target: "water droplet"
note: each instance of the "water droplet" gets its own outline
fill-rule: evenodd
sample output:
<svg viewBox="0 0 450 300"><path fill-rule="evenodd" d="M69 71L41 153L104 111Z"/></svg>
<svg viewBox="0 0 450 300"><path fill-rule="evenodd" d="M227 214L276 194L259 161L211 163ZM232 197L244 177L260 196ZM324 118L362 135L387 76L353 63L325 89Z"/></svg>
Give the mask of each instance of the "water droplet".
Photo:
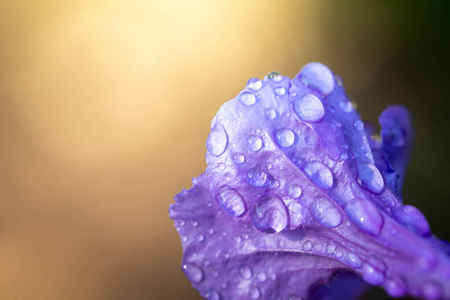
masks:
<svg viewBox="0 0 450 300"><path fill-rule="evenodd" d="M280 185L279 181L275 179L270 179L268 182L268 186L271 188L275 189L279 187Z"/></svg>
<svg viewBox="0 0 450 300"><path fill-rule="evenodd" d="M244 240L248 240L249 239L249 235L245 233L243 234L242 235L242 236Z"/></svg>
<svg viewBox="0 0 450 300"><path fill-rule="evenodd" d="M288 187L288 195L293 198L299 198L301 196L302 192L302 190L300 186L295 184L293 184Z"/></svg>
<svg viewBox="0 0 450 300"><path fill-rule="evenodd" d="M334 255L335 255L335 257L339 259L342 258L343 254L342 252L343 251L337 250Z"/></svg>
<svg viewBox="0 0 450 300"><path fill-rule="evenodd" d="M345 101L340 101L339 104L339 108L343 111L347 113L349 113L353 111L353 107L351 102L347 100L343 100Z"/></svg>
<svg viewBox="0 0 450 300"><path fill-rule="evenodd" d="M303 247L302 245L303 250L308 251L310 251L312 249L312 245L311 241L308 240L304 242Z"/></svg>
<svg viewBox="0 0 450 300"><path fill-rule="evenodd" d="M324 114L324 108L322 103L319 98L311 94L306 94L297 99L294 103L294 109L301 120L308 122L318 122L323 118Z"/></svg>
<svg viewBox="0 0 450 300"><path fill-rule="evenodd" d="M182 242L186 242L188 239L188 237L186 236L181 236L181 238Z"/></svg>
<svg viewBox="0 0 450 300"><path fill-rule="evenodd" d="M237 190L224 186L217 191L216 196L216 200L220 207L229 214L234 217L238 217L242 215L246 210L246 205L244 200Z"/></svg>
<svg viewBox="0 0 450 300"><path fill-rule="evenodd" d="M364 124L361 120L357 120L354 122L354 126L357 131L363 131L364 129Z"/></svg>
<svg viewBox="0 0 450 300"><path fill-rule="evenodd" d="M277 113L274 109L270 108L269 108L265 110L265 115L267 119L272 120L276 118L277 117Z"/></svg>
<svg viewBox="0 0 450 300"><path fill-rule="evenodd" d="M253 90L259 90L262 86L262 81L257 78L250 78L247 83L247 87L248 87Z"/></svg>
<svg viewBox="0 0 450 300"><path fill-rule="evenodd" d="M386 279L385 275L376 269L369 265L365 264L363 267L363 279L367 282L374 285L378 285L382 284L385 280Z"/></svg>
<svg viewBox="0 0 450 300"><path fill-rule="evenodd" d="M342 223L343 218L341 213L338 207L331 201L324 197L317 197L313 202L310 207L310 212L316 219L319 222L323 225L330 228L334 228L338 226Z"/></svg>
<svg viewBox="0 0 450 300"><path fill-rule="evenodd" d="M182 269L184 273L189 280L194 283L198 283L202 281L203 279L203 273L201 269L197 266L193 264L184 264L182 267Z"/></svg>
<svg viewBox="0 0 450 300"><path fill-rule="evenodd" d="M218 168L219 166L219 169L223 171L224 169L225 171L226 167L225 163L219 163Z"/></svg>
<svg viewBox="0 0 450 300"><path fill-rule="evenodd" d="M223 154L225 151L227 147L228 139L227 134L223 125L219 123L217 123L213 128L210 133L207 139L206 145L208 150L212 155L217 157Z"/></svg>
<svg viewBox="0 0 450 300"><path fill-rule="evenodd" d="M209 300L220 300L220 296L219 292L215 290L212 290L210 291L205 294L205 298Z"/></svg>
<svg viewBox="0 0 450 300"><path fill-rule="evenodd" d="M308 215L308 214L307 210L296 201L291 200L293 201L288 202L287 205L290 215L290 228L293 229L297 228L304 223L305 216Z"/></svg>
<svg viewBox="0 0 450 300"><path fill-rule="evenodd" d="M240 164L244 163L245 159L245 156L239 153L237 153L233 155L233 160L236 164Z"/></svg>
<svg viewBox="0 0 450 300"><path fill-rule="evenodd" d="M276 71L272 71L270 72L269 72L267 76L268 76L269 79L272 79L280 75L280 73Z"/></svg>
<svg viewBox="0 0 450 300"><path fill-rule="evenodd" d="M206 239L205 238L203 234L197 234L196 237L197 241L202 242Z"/></svg>
<svg viewBox="0 0 450 300"><path fill-rule="evenodd" d="M249 92L242 92L240 96L239 97L240 102L244 105L248 106L252 105L256 103L256 99L255 95Z"/></svg>
<svg viewBox="0 0 450 300"><path fill-rule="evenodd" d="M350 200L345 204L344 209L346 213L353 223L357 226L363 231L368 233L374 236L378 236L380 234L384 221L382 216L377 207L368 200L356 198Z"/></svg>
<svg viewBox="0 0 450 300"><path fill-rule="evenodd" d="M270 233L276 233L282 230L287 227L289 220L289 214L287 208L282 200L278 197L274 195L268 195L261 198L255 202L250 213L250 218L252 223L254 227L263 232Z"/></svg>
<svg viewBox="0 0 450 300"><path fill-rule="evenodd" d="M379 194L383 191L385 186L383 177L375 165L371 164L360 163L357 167L358 179L360 180L360 184L365 188L371 192L376 193L374 194Z"/></svg>
<svg viewBox="0 0 450 300"><path fill-rule="evenodd" d="M275 93L279 96L281 96L285 94L286 92L286 90L282 87L276 87L275 89Z"/></svg>
<svg viewBox="0 0 450 300"><path fill-rule="evenodd" d="M259 187L264 186L267 180L267 174L259 168L257 167L258 168L253 168L248 171L247 174L247 182L251 185L255 187Z"/></svg>
<svg viewBox="0 0 450 300"><path fill-rule="evenodd" d="M241 266L239 270L240 276L244 279L248 280L249 279L252 277L252 271L250 267L248 266Z"/></svg>
<svg viewBox="0 0 450 300"><path fill-rule="evenodd" d="M260 290L256 287L252 287L254 288L251 288L249 294L251 299L259 299L261 295L261 294Z"/></svg>
<svg viewBox="0 0 450 300"><path fill-rule="evenodd" d="M346 153L344 153L340 155L340 158L344 160L347 160L348 158L348 154Z"/></svg>
<svg viewBox="0 0 450 300"><path fill-rule="evenodd" d="M257 275L257 279L261 282L262 282L266 281L267 277L265 273L262 272Z"/></svg>
<svg viewBox="0 0 450 300"><path fill-rule="evenodd" d="M324 189L329 189L333 184L333 176L331 171L328 167L323 164L319 162L312 162L314 163L310 163L304 168L305 172L310 179L320 187Z"/></svg>
<svg viewBox="0 0 450 300"><path fill-rule="evenodd" d="M340 122L336 122L335 126L336 124L336 128L337 126L338 128L342 127L342 123Z"/></svg>
<svg viewBox="0 0 450 300"><path fill-rule="evenodd" d="M384 287L387 293L392 297L397 298L405 296L407 292L407 290L403 282L399 279L390 279L385 282Z"/></svg>
<svg viewBox="0 0 450 300"><path fill-rule="evenodd" d="M325 95L328 95L334 88L335 81L334 80L334 76L331 70L326 66L322 64L317 62L313 62L308 64L303 67L299 74L301 82L307 86L312 89L320 92Z"/></svg>
<svg viewBox="0 0 450 300"><path fill-rule="evenodd" d="M185 221L183 220L179 220L177 221L178 225L183 226L185 225Z"/></svg>
<svg viewBox="0 0 450 300"><path fill-rule="evenodd" d="M240 243L242 240L240 236L235 236L234 239L236 242L236 243Z"/></svg>
<svg viewBox="0 0 450 300"><path fill-rule="evenodd" d="M210 228L207 230L209 232L207 233L211 235L214 234L214 229Z"/></svg>
<svg viewBox="0 0 450 300"><path fill-rule="evenodd" d="M190 222L193 227L197 227L198 226L198 222L194 220L193 220Z"/></svg>
<svg viewBox="0 0 450 300"><path fill-rule="evenodd" d="M213 277L217 278L219 276L219 272L216 270L212 270L211 273L213 276Z"/></svg>
<svg viewBox="0 0 450 300"><path fill-rule="evenodd" d="M427 282L423 287L422 291L423 295L426 300L436 300L441 299L442 295L441 289L435 284L430 282Z"/></svg>
<svg viewBox="0 0 450 300"><path fill-rule="evenodd" d="M295 135L293 131L289 129L285 128L283 129L277 130L275 134L275 139L278 145L284 148L289 147L293 145L295 141Z"/></svg>
<svg viewBox="0 0 450 300"><path fill-rule="evenodd" d="M331 243L327 245L326 249L327 253L331 255L336 249L336 245L332 242L329 242Z"/></svg>
<svg viewBox="0 0 450 300"><path fill-rule="evenodd" d="M349 266L356 269L361 267L362 266L362 262L360 258L354 254L352 253L347 253L347 254L343 260L344 263Z"/></svg>
<svg viewBox="0 0 450 300"><path fill-rule="evenodd" d="M262 139L258 136L254 135L250 135L247 140L247 146L250 150L255 151L255 152L260 150L261 149L263 144Z"/></svg>

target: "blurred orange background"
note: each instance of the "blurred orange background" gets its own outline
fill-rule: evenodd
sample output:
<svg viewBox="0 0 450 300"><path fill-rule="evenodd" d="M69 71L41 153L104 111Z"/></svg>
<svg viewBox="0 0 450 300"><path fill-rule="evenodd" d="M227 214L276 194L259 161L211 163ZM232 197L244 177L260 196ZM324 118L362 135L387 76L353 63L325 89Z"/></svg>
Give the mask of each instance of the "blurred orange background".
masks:
<svg viewBox="0 0 450 300"><path fill-rule="evenodd" d="M417 124L417 143L405 188L405 201L416 205L425 212L437 234L448 239L448 218L439 209L447 204L449 176L444 166L449 167L447 109L444 70L448 65L448 44L439 33L445 23L435 16L441 10L372 1L341 5L331 1L187 1L99 0L67 2L47 0L23 1L2 0L0 7L0 299L201 299L180 270L181 244L167 212L175 194L191 185L191 178L204 172L205 143L211 121L221 104L236 96L250 77L262 77L273 69L292 78L306 62L321 61L343 77L349 95L355 99L364 118L376 123L377 116L388 103L401 103L410 106Z"/></svg>

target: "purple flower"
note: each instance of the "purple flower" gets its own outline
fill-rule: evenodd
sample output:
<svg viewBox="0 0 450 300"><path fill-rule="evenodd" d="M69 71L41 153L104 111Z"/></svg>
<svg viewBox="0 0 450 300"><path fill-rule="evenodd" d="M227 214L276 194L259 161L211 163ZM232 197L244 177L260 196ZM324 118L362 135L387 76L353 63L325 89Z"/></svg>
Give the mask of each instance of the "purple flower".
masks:
<svg viewBox="0 0 450 300"><path fill-rule="evenodd" d="M423 299L450 299L450 261L447 246L432 235L427 220L417 208L402 203L400 192L413 136L410 114L403 106L390 106L380 116L381 136L376 136L372 127L362 122L345 93L340 78L336 77L329 68L319 63L309 63L291 80L272 71L263 81L252 77L238 96L222 106L213 120L207 142L207 171L193 180L193 187L178 194L169 211L182 240L183 254L182 270L202 296L208 299L349 299L359 296L368 284L381 286L393 298L408 294Z"/></svg>

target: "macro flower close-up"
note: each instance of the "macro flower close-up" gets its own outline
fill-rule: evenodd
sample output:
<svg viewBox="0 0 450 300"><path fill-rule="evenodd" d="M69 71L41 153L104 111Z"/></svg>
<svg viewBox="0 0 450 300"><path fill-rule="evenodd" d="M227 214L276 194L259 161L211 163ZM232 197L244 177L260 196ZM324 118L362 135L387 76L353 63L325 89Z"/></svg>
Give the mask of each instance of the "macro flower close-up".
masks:
<svg viewBox="0 0 450 300"><path fill-rule="evenodd" d="M402 203L401 188L414 136L410 112L403 106L389 106L379 117L381 131L378 135L371 126L363 122L345 93L342 79L321 63L308 63L292 80L274 71L262 79L251 78L239 95L222 106L212 122L211 131L206 141L208 166L206 172L193 180L193 187L178 194L169 211L184 247L182 266L185 275L206 299L352 299L364 291L366 285L351 278L350 270L369 284L380 286L392 297L412 296L429 300L450 298L450 245L433 236L425 216L415 207ZM353 289L336 294L328 283L353 280Z"/></svg>

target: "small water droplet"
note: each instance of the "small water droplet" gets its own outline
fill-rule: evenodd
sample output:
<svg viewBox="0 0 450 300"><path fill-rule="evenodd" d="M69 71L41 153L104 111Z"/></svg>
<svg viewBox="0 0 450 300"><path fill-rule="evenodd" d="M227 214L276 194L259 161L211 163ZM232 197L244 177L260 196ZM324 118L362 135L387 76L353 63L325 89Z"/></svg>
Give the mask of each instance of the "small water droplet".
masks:
<svg viewBox="0 0 450 300"><path fill-rule="evenodd" d="M383 177L380 172L376 166L372 164L360 163L357 167L358 179L360 180L360 184L365 188L371 192L377 194L381 194L385 186Z"/></svg>
<svg viewBox="0 0 450 300"><path fill-rule="evenodd" d="M279 181L275 179L270 179L268 182L268 186L271 188L275 189L279 187L280 185Z"/></svg>
<svg viewBox="0 0 450 300"><path fill-rule="evenodd" d="M234 239L236 243L240 243L242 240L240 236L235 236Z"/></svg>
<svg viewBox="0 0 450 300"><path fill-rule="evenodd" d="M234 217L238 217L245 213L246 209L246 205L244 200L238 191L227 186L223 186L217 191L216 196L216 200L220 207L229 214Z"/></svg>
<svg viewBox="0 0 450 300"><path fill-rule="evenodd" d="M184 273L189 280L194 283L198 283L202 281L203 279L203 273L201 269L197 266L193 264L184 264L182 267L182 269Z"/></svg>
<svg viewBox="0 0 450 300"><path fill-rule="evenodd" d="M177 221L178 225L183 226L185 225L185 221L183 220L179 220Z"/></svg>
<svg viewBox="0 0 450 300"><path fill-rule="evenodd" d="M256 99L255 95L249 92L242 92L240 96L239 97L240 102L244 105L248 106L252 105L256 103Z"/></svg>
<svg viewBox="0 0 450 300"><path fill-rule="evenodd" d="M226 168L226 167L225 163L219 163L218 167L219 167L220 170L225 170Z"/></svg>
<svg viewBox="0 0 450 300"><path fill-rule="evenodd" d="M182 242L186 242L188 240L187 236L181 236L181 238Z"/></svg>
<svg viewBox="0 0 450 300"><path fill-rule="evenodd" d="M245 159L245 156L239 153L237 153L233 155L233 160L236 164L240 164L244 163Z"/></svg>
<svg viewBox="0 0 450 300"><path fill-rule="evenodd" d="M354 126L357 131L363 131L364 129L364 124L361 120L357 120L354 122Z"/></svg>
<svg viewBox="0 0 450 300"><path fill-rule="evenodd" d="M265 115L267 119L272 120L276 118L277 117L277 113L274 109L270 108L269 108L265 110Z"/></svg>
<svg viewBox="0 0 450 300"><path fill-rule="evenodd" d="M262 282L266 281L267 277L265 273L262 272L257 275L257 279L261 282Z"/></svg>
<svg viewBox="0 0 450 300"><path fill-rule="evenodd" d="M442 295L441 289L434 283L430 282L427 282L423 287L422 291L423 295L426 300L436 300L441 299Z"/></svg>
<svg viewBox="0 0 450 300"><path fill-rule="evenodd" d="M399 277L396 279L390 279L385 282L384 287L387 293L392 297L397 298L405 296L407 292L407 290L404 284Z"/></svg>
<svg viewBox="0 0 450 300"><path fill-rule="evenodd" d="M263 144L263 143L262 139L258 136L254 135L250 135L247 139L247 147L251 150L256 152L257 151L258 151L262 148Z"/></svg>
<svg viewBox="0 0 450 300"><path fill-rule="evenodd" d="M254 288L251 288L249 294L250 294L250 298L253 299L259 299L261 295L261 294L260 290L256 287L252 287Z"/></svg>
<svg viewBox="0 0 450 300"><path fill-rule="evenodd" d="M311 241L307 240L303 243L302 249L303 247L303 250L308 251L310 251L312 249L312 245Z"/></svg>
<svg viewBox="0 0 450 300"><path fill-rule="evenodd" d="M257 167L250 169L247 173L247 182L251 185L255 187L259 187L264 186L267 180L267 174L259 168Z"/></svg>
<svg viewBox="0 0 450 300"><path fill-rule="evenodd" d="M215 290L212 290L210 291L205 294L205 298L209 300L220 300L220 296L219 292Z"/></svg>
<svg viewBox="0 0 450 300"><path fill-rule="evenodd" d="M253 90L259 90L262 86L262 81L257 78L250 78L247 83L247 87L248 87Z"/></svg>
<svg viewBox="0 0 450 300"><path fill-rule="evenodd" d="M327 245L326 249L327 253L331 255L336 249L336 245L332 242L331 243Z"/></svg>
<svg viewBox="0 0 450 300"><path fill-rule="evenodd" d="M219 276L219 272L216 270L212 270L211 273L213 276L213 277L217 278Z"/></svg>
<svg viewBox="0 0 450 300"><path fill-rule="evenodd" d="M190 222L193 227L197 227L198 226L198 222L194 220L193 220Z"/></svg>
<svg viewBox="0 0 450 300"><path fill-rule="evenodd" d="M344 100L339 102L339 108L343 111L347 113L349 113L353 111L353 107L351 102L347 100Z"/></svg>
<svg viewBox="0 0 450 300"><path fill-rule="evenodd" d="M342 223L343 217L338 207L330 200L324 197L317 197L313 202L310 207L310 211L317 221L323 225L329 228L334 228L338 226Z"/></svg>
<svg viewBox="0 0 450 300"><path fill-rule="evenodd" d="M267 76L268 76L269 79L273 79L278 76L279 76L281 77L279 72L277 71L272 71L270 72L269 72Z"/></svg>
<svg viewBox="0 0 450 300"><path fill-rule="evenodd" d="M299 198L301 196L302 192L302 190L300 186L295 184L293 184L288 187L288 195L293 198Z"/></svg>
<svg viewBox="0 0 450 300"><path fill-rule="evenodd" d="M214 234L214 229L210 228L207 230L209 232L207 233L211 235Z"/></svg>
<svg viewBox="0 0 450 300"><path fill-rule="evenodd" d="M336 128L337 126L338 128L342 127L342 123L340 122L336 122L335 126L336 124Z"/></svg>
<svg viewBox="0 0 450 300"><path fill-rule="evenodd" d="M217 123L213 128L208 136L206 144L208 150L212 155L217 157L223 154L227 148L228 140L227 134L225 129L223 125L219 123Z"/></svg>
<svg viewBox="0 0 450 300"><path fill-rule="evenodd" d="M239 270L240 276L244 279L248 280L249 279L252 277L252 271L250 267L248 266L241 266Z"/></svg>
<svg viewBox="0 0 450 300"><path fill-rule="evenodd" d="M286 92L286 90L282 87L276 87L275 89L275 93L279 96L281 96L285 94Z"/></svg>
<svg viewBox="0 0 450 300"><path fill-rule="evenodd" d="M362 262L360 258L354 254L352 253L347 253L347 254L344 260L344 263L348 265L353 268L359 268L362 266Z"/></svg>
<svg viewBox="0 0 450 300"><path fill-rule="evenodd" d="M250 218L252 223L254 227L263 232L270 233L277 233L286 228L289 222L289 214L286 206L282 200L278 196L272 195L268 195L261 198L255 202L250 213Z"/></svg>
<svg viewBox="0 0 450 300"><path fill-rule="evenodd" d="M293 145L295 141L295 135L293 131L289 129L285 128L279 130L277 130L275 134L275 140L278 145L284 148L285 148L289 147Z"/></svg>
<svg viewBox="0 0 450 300"><path fill-rule="evenodd" d="M382 216L377 207L368 200L356 198L350 200L345 204L344 209L346 213L353 223L357 226L363 231L368 233L374 236L378 236L381 232L382 227L384 223L384 220Z"/></svg>
<svg viewBox="0 0 450 300"><path fill-rule="evenodd" d="M331 170L325 165L319 162L312 162L314 163L310 163L304 168L305 172L310 179L320 187L324 189L329 189L333 184L333 176Z"/></svg>
<svg viewBox="0 0 450 300"><path fill-rule="evenodd" d="M363 264L363 279L367 282L374 285L378 285L382 284L385 280L386 279L385 275L370 265L365 264L364 266Z"/></svg>
<svg viewBox="0 0 450 300"><path fill-rule="evenodd" d="M306 94L297 99L294 103L294 109L300 119L307 122L318 122L323 118L324 114L324 108L322 103L319 98L314 95L310 94Z"/></svg>
<svg viewBox="0 0 450 300"><path fill-rule="evenodd" d="M206 239L205 238L203 234L197 234L196 237L197 241L202 242Z"/></svg>
<svg viewBox="0 0 450 300"><path fill-rule="evenodd" d="M248 240L249 239L249 235L245 233L243 234L242 235L242 236L244 240Z"/></svg>
<svg viewBox="0 0 450 300"><path fill-rule="evenodd" d="M343 254L342 251L338 250L334 253L334 254L337 259L338 259L342 258Z"/></svg>
<svg viewBox="0 0 450 300"><path fill-rule="evenodd" d="M326 66L322 64L317 62L313 62L308 64L304 66L300 72L296 77L300 77L301 82L311 89L318 91L327 96L334 88L335 83L334 76L331 70Z"/></svg>

